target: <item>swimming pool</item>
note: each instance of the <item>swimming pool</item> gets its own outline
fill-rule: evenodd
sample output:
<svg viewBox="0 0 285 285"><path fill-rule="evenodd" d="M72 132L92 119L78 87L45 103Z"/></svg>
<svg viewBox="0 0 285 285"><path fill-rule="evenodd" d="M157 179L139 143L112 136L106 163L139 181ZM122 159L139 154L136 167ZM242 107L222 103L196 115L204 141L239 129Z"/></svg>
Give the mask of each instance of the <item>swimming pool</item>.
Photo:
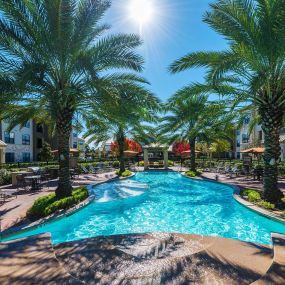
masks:
<svg viewBox="0 0 285 285"><path fill-rule="evenodd" d="M285 225L259 215L245 208L234 200L232 187L218 183L208 181L189 179L176 172L153 171L155 172L142 172L127 180L115 181L99 185L93 188L96 197L96 201L72 215L59 220L48 223L40 227L9 237L11 239L51 231L53 243L58 243L102 235L153 232L168 232L189 233L213 236L219 236L247 241L270 244L270 232L276 232L285 233Z"/></svg>

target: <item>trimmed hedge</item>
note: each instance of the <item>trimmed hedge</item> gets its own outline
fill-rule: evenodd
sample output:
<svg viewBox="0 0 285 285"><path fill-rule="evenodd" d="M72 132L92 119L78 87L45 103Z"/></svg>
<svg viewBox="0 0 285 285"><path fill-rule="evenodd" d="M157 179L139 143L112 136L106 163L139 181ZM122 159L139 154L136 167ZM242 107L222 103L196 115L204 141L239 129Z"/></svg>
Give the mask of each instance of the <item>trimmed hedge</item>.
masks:
<svg viewBox="0 0 285 285"><path fill-rule="evenodd" d="M128 177L132 175L132 172L128 170L126 170L123 172L122 173L118 170L117 172L116 170L116 174L121 177Z"/></svg>
<svg viewBox="0 0 285 285"><path fill-rule="evenodd" d="M186 172L185 171L185 175L189 177L195 177L201 175L201 172L199 171L192 171L190 170Z"/></svg>
<svg viewBox="0 0 285 285"><path fill-rule="evenodd" d="M27 217L34 220L48 216L60 210L64 210L68 209L77 204L78 204L86 199L89 195L89 193L86 187L82 187L74 190L73 189L72 196L63 198L58 200L57 199L55 193L47 195L48 196L41 197L36 200L33 205L27 212Z"/></svg>

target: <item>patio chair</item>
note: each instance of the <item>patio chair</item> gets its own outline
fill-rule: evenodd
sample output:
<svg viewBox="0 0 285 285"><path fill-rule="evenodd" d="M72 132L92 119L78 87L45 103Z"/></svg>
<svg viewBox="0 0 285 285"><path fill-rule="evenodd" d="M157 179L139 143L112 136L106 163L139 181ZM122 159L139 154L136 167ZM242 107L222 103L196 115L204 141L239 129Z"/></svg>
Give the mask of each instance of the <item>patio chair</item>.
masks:
<svg viewBox="0 0 285 285"><path fill-rule="evenodd" d="M227 175L231 174L231 172L232 170L230 165L226 165L224 168L224 171L223 169L222 173Z"/></svg>
<svg viewBox="0 0 285 285"><path fill-rule="evenodd" d="M216 168L216 173L222 173L220 172L224 170L224 164L223 163L219 163Z"/></svg>
<svg viewBox="0 0 285 285"><path fill-rule="evenodd" d="M90 173L85 166L81 165L81 169L84 174L89 174Z"/></svg>
<svg viewBox="0 0 285 285"><path fill-rule="evenodd" d="M130 164L129 169L131 171L136 171L136 165L134 164Z"/></svg>
<svg viewBox="0 0 285 285"><path fill-rule="evenodd" d="M90 171L92 174L96 174L100 173L100 168L96 168L92 165L89 166Z"/></svg>
<svg viewBox="0 0 285 285"><path fill-rule="evenodd" d="M2 191L4 190L0 190L0 204L4 204L8 199L13 197L14 195L17 199L17 192L7 192L6 190Z"/></svg>
<svg viewBox="0 0 285 285"><path fill-rule="evenodd" d="M17 188L18 190L22 189L26 191L27 191L29 185L27 183L24 176L25 175L19 174L16 177L17 184Z"/></svg>
<svg viewBox="0 0 285 285"><path fill-rule="evenodd" d="M49 183L51 179L51 176L47 170L48 169L43 169L42 171L41 169L40 177L41 175L40 181L41 185L45 183L46 183L46 185L49 189Z"/></svg>

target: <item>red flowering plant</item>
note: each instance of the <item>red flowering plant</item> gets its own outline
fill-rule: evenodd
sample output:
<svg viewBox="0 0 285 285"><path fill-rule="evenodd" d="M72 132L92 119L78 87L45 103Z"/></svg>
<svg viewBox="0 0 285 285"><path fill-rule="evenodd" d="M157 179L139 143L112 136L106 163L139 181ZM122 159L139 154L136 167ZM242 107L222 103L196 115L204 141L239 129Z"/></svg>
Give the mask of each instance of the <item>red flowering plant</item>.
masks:
<svg viewBox="0 0 285 285"><path fill-rule="evenodd" d="M182 152L187 151L191 150L190 149L190 147L189 143L188 143L184 141L178 141L173 144L173 148L172 148L174 153L176 154L174 155L178 155L181 156Z"/></svg>
<svg viewBox="0 0 285 285"><path fill-rule="evenodd" d="M125 151L128 150L140 153L142 152L142 148L139 143L138 143L133 140L126 138L124 144L124 149ZM118 142L116 141L111 143L111 151L114 155L118 155L119 153L119 149Z"/></svg>

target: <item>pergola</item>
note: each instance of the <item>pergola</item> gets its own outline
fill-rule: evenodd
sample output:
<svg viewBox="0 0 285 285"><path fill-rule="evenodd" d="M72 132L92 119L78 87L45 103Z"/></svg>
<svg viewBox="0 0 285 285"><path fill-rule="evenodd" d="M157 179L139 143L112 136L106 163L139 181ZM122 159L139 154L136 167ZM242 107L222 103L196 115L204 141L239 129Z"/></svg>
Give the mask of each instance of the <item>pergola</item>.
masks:
<svg viewBox="0 0 285 285"><path fill-rule="evenodd" d="M149 169L149 152L153 153L158 152L163 152L164 162L164 168L167 169L168 169L168 154L169 146L167 145L152 143L152 144L144 146L143 148L144 156L144 168L145 170Z"/></svg>
<svg viewBox="0 0 285 285"><path fill-rule="evenodd" d="M2 141L0 139L0 163L5 163L5 153L4 151L7 145Z"/></svg>

